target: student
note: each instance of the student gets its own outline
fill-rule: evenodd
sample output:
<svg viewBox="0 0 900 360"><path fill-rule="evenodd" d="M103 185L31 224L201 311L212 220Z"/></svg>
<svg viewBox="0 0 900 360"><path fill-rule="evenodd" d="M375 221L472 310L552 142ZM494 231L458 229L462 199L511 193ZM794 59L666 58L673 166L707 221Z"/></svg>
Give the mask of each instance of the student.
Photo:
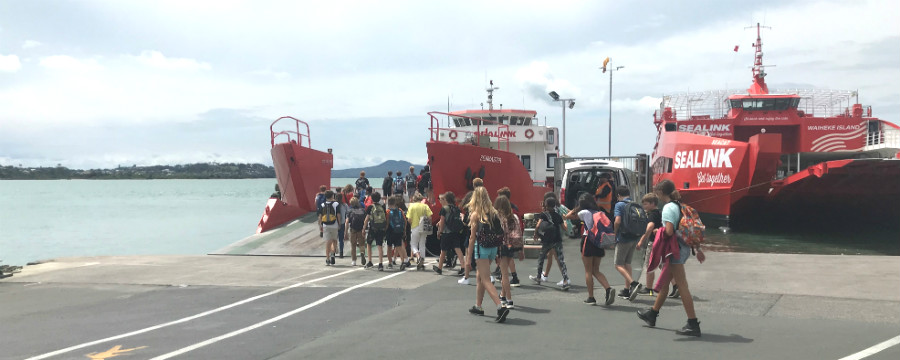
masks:
<svg viewBox="0 0 900 360"><path fill-rule="evenodd" d="M565 262L562 243L561 230L564 230L565 224L562 217L554 210L557 205L557 201L555 197L551 197L544 200L542 213L536 214L538 221L535 228L535 241L539 237L542 245L538 259L537 272L537 276L531 274L529 277L535 284L539 284L547 278L542 275L543 264L548 254L552 249L556 252L558 259L559 266L562 276L561 288L567 291L570 287L570 283Z"/></svg>
<svg viewBox="0 0 900 360"><path fill-rule="evenodd" d="M556 251L552 248L547 254L547 264L545 269L542 274L541 272L540 279L541 282L545 282L549 281L548 276L551 269L553 261L556 256ZM565 215L570 211L561 204L558 205L555 211L561 215L565 220L567 231L565 232L574 231L571 227L572 225L572 221L568 219L565 219ZM555 193L551 191L544 194L543 199L552 198L557 199L558 204L558 199ZM561 280L556 286L563 286L566 280Z"/></svg>
<svg viewBox="0 0 900 360"><path fill-rule="evenodd" d="M626 285L619 294L620 297L633 300L637 294L639 283L632 278L633 269L631 265L637 242L640 238L639 236L624 233L624 220L627 204L632 201L630 197L630 191L627 186L619 185L616 189L616 194L618 201L615 205L614 212L614 227L616 235L615 256L614 262L616 270L623 276Z"/></svg>
<svg viewBox="0 0 900 360"><path fill-rule="evenodd" d="M344 244L346 228L345 225L349 208L349 203L343 202L343 196L340 196L341 188L335 188L335 200L339 206L340 219L344 220L340 222L340 226L338 232L338 242L339 258L344 259Z"/></svg>
<svg viewBox="0 0 900 360"><path fill-rule="evenodd" d="M409 172L406 176L405 180L407 189L407 198L411 200L416 191L417 185L417 177L415 174L414 167L410 165Z"/></svg>
<svg viewBox="0 0 900 360"><path fill-rule="evenodd" d="M411 228L410 241L410 247L412 255L417 258L416 270L425 270L424 259L424 254L426 243L427 234L424 228L424 222L427 221L429 225L433 212L429 206L422 202L425 198L421 195L414 195L409 206L407 217Z"/></svg>
<svg viewBox="0 0 900 360"><path fill-rule="evenodd" d="M656 284L657 297L654 304L651 308L637 312L638 317L651 327L654 327L660 310L667 298L669 278L673 278L682 296L682 303L688 318L687 323L681 330L677 330L675 334L700 337L701 333L692 298L685 273L684 264L691 255L692 250L697 250L697 261L705 262L705 254L698 248L692 249L681 237L676 235L676 229L681 217L680 195L671 180L663 180L654 187L654 191L661 202L666 203L662 211L662 221L664 226L659 230L665 234L658 234L657 240L662 242L654 245L654 250L659 246L666 245L666 241L676 241L678 250L678 257L673 256L662 256L653 251L651 257L662 257L663 269ZM656 258L650 264L657 263Z"/></svg>
<svg viewBox="0 0 900 360"><path fill-rule="evenodd" d="M385 198L389 198L393 195L392 191L393 179L393 171L388 171L387 176L383 179L382 188L383 192L382 193Z"/></svg>
<svg viewBox="0 0 900 360"><path fill-rule="evenodd" d="M349 184L348 184L343 188L342 192L344 200L344 203L349 204L351 200L354 196L353 186Z"/></svg>
<svg viewBox="0 0 900 360"><path fill-rule="evenodd" d="M642 265L646 267L649 260L649 249L656 235L656 231L662 227L662 219L660 210L658 208L658 197L652 192L642 196L642 206L647 213L650 220L645 233L640 239L636 245L637 249L645 249L644 254L645 264ZM646 272L646 286L642 286L638 293L640 295L655 296L651 289L655 276L655 269L647 267Z"/></svg>
<svg viewBox="0 0 900 360"><path fill-rule="evenodd" d="M503 187L497 191L498 196L505 196L509 201L512 213L518 220L521 215L518 208L511 200L511 190L507 187ZM520 286L520 282L517 275L515 260L514 258L509 260L509 270L511 273L510 285L514 287ZM494 272L494 276L501 276L501 267L498 261L498 265ZM518 256L520 261L524 261L524 251L519 251ZM520 230L524 231L524 226Z"/></svg>
<svg viewBox="0 0 900 360"><path fill-rule="evenodd" d="M584 228L581 246L582 258L585 271L585 279L588 292L588 298L583 302L588 305L596 305L596 301L594 295L594 278L596 278L605 289L605 304L608 306L614 303L615 297L614 289L610 286L604 274L599 269L600 263L605 254L605 250L595 246L587 239L587 234L594 227L593 216L596 212L603 210L597 208L596 203L590 195L586 195L579 198L579 204L566 215L566 218L573 219L578 219L583 222Z"/></svg>
<svg viewBox="0 0 900 360"><path fill-rule="evenodd" d="M392 179L393 193L398 196L402 199L412 201L411 197L407 198L405 197L407 188L406 186L406 182L402 174L402 171L396 171L396 177Z"/></svg>
<svg viewBox="0 0 900 360"><path fill-rule="evenodd" d="M442 268L448 252L454 251L461 266L460 274L466 266L465 259L460 248L462 233L465 225L462 220L460 210L456 205L455 193L449 191L439 196L442 207L440 213L440 218L437 235L440 242L441 249L438 264L432 267L435 273L442 274Z"/></svg>
<svg viewBox="0 0 900 360"><path fill-rule="evenodd" d="M364 203L364 204L366 207L367 208L376 202L373 200L374 194L373 192L373 196L369 196L364 198L360 198ZM372 188L370 187L368 187L368 191L371 193ZM379 199L381 199L381 195L379 193Z"/></svg>
<svg viewBox="0 0 900 360"><path fill-rule="evenodd" d="M463 198L459 208L462 212L463 230L463 236L461 237L460 248L467 250L469 246L471 233L469 205L473 195L473 191L469 191ZM464 277L457 282L462 285L469 285L469 275L471 271L476 265L473 259L467 256L466 259L465 266L462 266L457 275ZM462 265L462 260L459 261Z"/></svg>
<svg viewBox="0 0 900 360"><path fill-rule="evenodd" d="M469 245L467 251L467 258L475 259L476 267L476 303L468 312L477 315L485 315L482 306L485 290L497 306L497 315L494 322L503 323L511 310L501 306L501 302L495 287L490 283L490 264L498 255L498 244L492 244L499 238L502 245L502 230L501 221L497 212L492 205L487 191L483 186L474 189L472 198L469 204L470 222L470 232Z"/></svg>
<svg viewBox="0 0 900 360"><path fill-rule="evenodd" d="M325 241L326 266L335 265L335 260L334 255L336 248L338 237L338 233L342 219L340 218L339 205L335 200L335 193L327 189L325 193L326 200L318 211L318 223L320 231Z"/></svg>
<svg viewBox="0 0 900 360"><path fill-rule="evenodd" d="M361 205L358 198L352 197L349 203L349 209L345 223L346 234L345 237L349 239L351 246L351 253L352 259L351 266L357 266L357 246L360 251L359 255L361 264L366 266L365 255L363 251L364 245L364 226L366 218L366 211Z"/></svg>
<svg viewBox="0 0 900 360"><path fill-rule="evenodd" d="M372 246L374 242L379 252L378 257L379 262L378 267L378 271L383 271L383 242L388 226L387 217L387 213L381 202L381 194L375 192L370 198L373 204L366 206L366 216L364 224L364 229L368 229L367 248L368 258L368 262L365 267L368 268L373 268L372 257Z"/></svg>
<svg viewBox="0 0 900 360"><path fill-rule="evenodd" d="M367 194L372 194L371 187L369 181L366 177L366 172L361 170L359 177L355 182L357 194L361 201L365 201Z"/></svg>
<svg viewBox="0 0 900 360"><path fill-rule="evenodd" d="M430 170L429 166L426 165L423 169L423 172L417 184L418 190L426 199L433 200L431 196L432 186Z"/></svg>
<svg viewBox="0 0 900 360"><path fill-rule="evenodd" d="M409 247L410 231L409 222L405 220L405 227L402 238L403 246L389 246L388 256L389 268L397 265L395 259L401 258L400 253L402 249L405 255L409 255L406 251ZM401 210L405 217L408 212L406 205L401 195L394 194L386 200L389 201L393 199L398 208ZM410 262L406 262L406 267L410 266Z"/></svg>
<svg viewBox="0 0 900 360"><path fill-rule="evenodd" d="M388 227L387 234L388 252L392 254L395 250L400 252L401 261L399 270L402 271L410 264L407 261L406 252L403 241L405 234L406 222L404 212L398 206L396 197L390 197L388 200ZM393 269L392 263L388 263L388 268Z"/></svg>
<svg viewBox="0 0 900 360"><path fill-rule="evenodd" d="M522 254L523 246L522 235L523 233L519 219L513 212L510 202L506 196L499 196L495 199L494 206L499 215L505 236L504 243L500 248L498 257L501 270L501 290L500 297L501 305L509 309L513 309L514 305L511 293L511 280L515 273L513 272L514 260Z"/></svg>
<svg viewBox="0 0 900 360"><path fill-rule="evenodd" d="M327 185L320 185L319 190L319 191L316 195L315 199L316 209L320 209L322 204L326 201L326 198L325 193L327 189Z"/></svg>

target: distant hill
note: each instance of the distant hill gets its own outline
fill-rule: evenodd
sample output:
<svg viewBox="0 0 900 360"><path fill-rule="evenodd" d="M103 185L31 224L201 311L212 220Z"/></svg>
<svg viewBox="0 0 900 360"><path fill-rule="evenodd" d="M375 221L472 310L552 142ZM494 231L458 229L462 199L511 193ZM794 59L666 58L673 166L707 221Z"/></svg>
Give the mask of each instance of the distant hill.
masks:
<svg viewBox="0 0 900 360"><path fill-rule="evenodd" d="M366 177L371 179L376 178L382 178L386 176L388 171L395 171L402 170L404 174L408 173L409 166L414 166L417 175L424 165L416 165L406 161L388 160L381 164L369 167L332 170L332 178L358 178L360 171L366 171Z"/></svg>

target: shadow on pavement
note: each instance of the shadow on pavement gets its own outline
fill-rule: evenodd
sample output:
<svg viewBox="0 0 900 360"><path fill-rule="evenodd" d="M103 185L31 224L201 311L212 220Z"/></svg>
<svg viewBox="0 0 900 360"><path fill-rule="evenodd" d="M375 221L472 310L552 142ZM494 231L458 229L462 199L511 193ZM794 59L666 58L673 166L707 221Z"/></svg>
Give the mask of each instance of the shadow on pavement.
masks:
<svg viewBox="0 0 900 360"><path fill-rule="evenodd" d="M548 309L541 309L524 306L519 305L515 305L515 309L511 310L514 312L521 312L525 313L538 314L549 313L552 311Z"/></svg>
<svg viewBox="0 0 900 360"><path fill-rule="evenodd" d="M525 326L536 325L536 322L531 320L518 318L513 318L507 317L506 321L502 324L514 325L519 326Z"/></svg>
<svg viewBox="0 0 900 360"><path fill-rule="evenodd" d="M680 336L677 338L673 339L673 341L683 342L694 341L700 342L698 341L717 343L750 343L754 342L754 339L746 338L737 334L723 335L708 333L702 333L702 337ZM676 330L675 329L671 329L659 327L651 327L644 325L644 327L656 330L662 330L671 332L674 334Z"/></svg>

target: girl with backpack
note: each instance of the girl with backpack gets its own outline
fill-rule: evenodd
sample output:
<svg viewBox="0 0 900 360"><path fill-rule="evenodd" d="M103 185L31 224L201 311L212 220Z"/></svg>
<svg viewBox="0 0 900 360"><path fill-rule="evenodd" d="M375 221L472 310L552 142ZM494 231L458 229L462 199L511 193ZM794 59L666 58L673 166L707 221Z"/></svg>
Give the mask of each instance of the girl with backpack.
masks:
<svg viewBox="0 0 900 360"><path fill-rule="evenodd" d="M538 221L535 227L535 240L539 237L542 245L538 258L537 275L529 275L529 277L535 284L539 284L546 279L542 272L544 261L551 252L555 252L557 257L562 277L563 278L559 285L562 290L568 290L570 286L570 281L568 275L563 252L562 239L562 233L566 226L562 218L555 210L557 206L557 199L554 197L549 197L544 199L543 208L543 212L535 215Z"/></svg>
<svg viewBox="0 0 900 360"><path fill-rule="evenodd" d="M442 274L442 268L449 253L454 251L462 268L466 268L465 259L460 248L462 232L465 225L462 221L460 209L456 205L456 198L453 192L449 191L439 196L442 207L440 213L440 220L438 224L437 236L440 241L441 250L438 263L432 267L433 271L438 274ZM460 275L463 271L464 270L460 270Z"/></svg>
<svg viewBox="0 0 900 360"><path fill-rule="evenodd" d="M501 220L496 209L492 205L487 190L483 187L477 187L473 192L471 201L468 205L470 216L470 229L471 233L466 258L475 259L476 267L476 303L468 312L477 315L485 315L482 306L485 290L497 306L497 315L494 322L503 323L509 313L509 309L501 306L501 302L495 287L490 282L490 264L498 256L498 248L502 245L504 236Z"/></svg>
<svg viewBox="0 0 900 360"><path fill-rule="evenodd" d="M660 202L666 203L662 212L663 227L658 232L651 254L651 266L659 261L653 257L662 258L663 267L655 286L657 297L654 304L651 308L637 312L638 317L651 327L654 327L661 308L667 298L669 278L673 279L680 293L685 311L688 318L687 323L681 330L677 330L675 334L700 337L701 333L692 298L687 282L684 264L691 255L692 249L681 237L676 235L676 229L681 219L680 195L671 180L663 180L653 188ZM663 257L656 252L657 248L664 246L667 241L672 242L672 237L677 242L678 256L676 260L675 255ZM705 259L705 255L697 248L697 259L702 263Z"/></svg>
<svg viewBox="0 0 900 360"><path fill-rule="evenodd" d="M588 194L580 198L578 205L567 214L565 218L573 220L579 220L583 222L584 226L583 236L581 242L581 250L585 273L585 279L588 292L588 298L583 302L588 305L596 305L596 301L594 295L594 279L596 278L605 289L605 305L609 306L614 302L616 294L609 284L605 276L599 269L602 258L605 256L605 249L596 246L587 239L588 232L595 226L593 219L594 214L600 211L597 206L595 200Z"/></svg>
<svg viewBox="0 0 900 360"><path fill-rule="evenodd" d="M509 309L514 308L513 300L511 294L511 274L514 273L513 268L514 260L518 257L522 250L524 245L519 219L513 212L509 199L505 196L499 196L495 199L494 206L497 211L500 218L504 234L504 244L500 247L499 254L499 261L501 272L501 287L500 300L502 305Z"/></svg>

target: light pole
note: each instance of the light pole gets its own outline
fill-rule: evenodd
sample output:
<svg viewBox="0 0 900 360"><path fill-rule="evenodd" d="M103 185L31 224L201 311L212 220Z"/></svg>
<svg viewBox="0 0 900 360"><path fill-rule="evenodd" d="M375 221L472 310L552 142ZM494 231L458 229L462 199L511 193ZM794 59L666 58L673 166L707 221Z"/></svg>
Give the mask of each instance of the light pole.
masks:
<svg viewBox="0 0 900 360"><path fill-rule="evenodd" d="M565 146L566 136L565 115L565 111L568 102L568 106L571 110L574 106L575 102L575 98L564 99L560 98L558 94L554 91L551 91L549 94L554 101L561 102L562 108L562 122L563 126L562 147L562 155L566 157Z"/></svg>
<svg viewBox="0 0 900 360"><path fill-rule="evenodd" d="M608 145L608 156L611 157L611 134L612 112L612 77L613 71L617 71L625 67L623 66L619 66L615 67L609 66L609 74L610 78L609 83L610 88L609 95L609 110ZM604 61L601 68L604 73L607 72L607 67L611 59L608 56Z"/></svg>

